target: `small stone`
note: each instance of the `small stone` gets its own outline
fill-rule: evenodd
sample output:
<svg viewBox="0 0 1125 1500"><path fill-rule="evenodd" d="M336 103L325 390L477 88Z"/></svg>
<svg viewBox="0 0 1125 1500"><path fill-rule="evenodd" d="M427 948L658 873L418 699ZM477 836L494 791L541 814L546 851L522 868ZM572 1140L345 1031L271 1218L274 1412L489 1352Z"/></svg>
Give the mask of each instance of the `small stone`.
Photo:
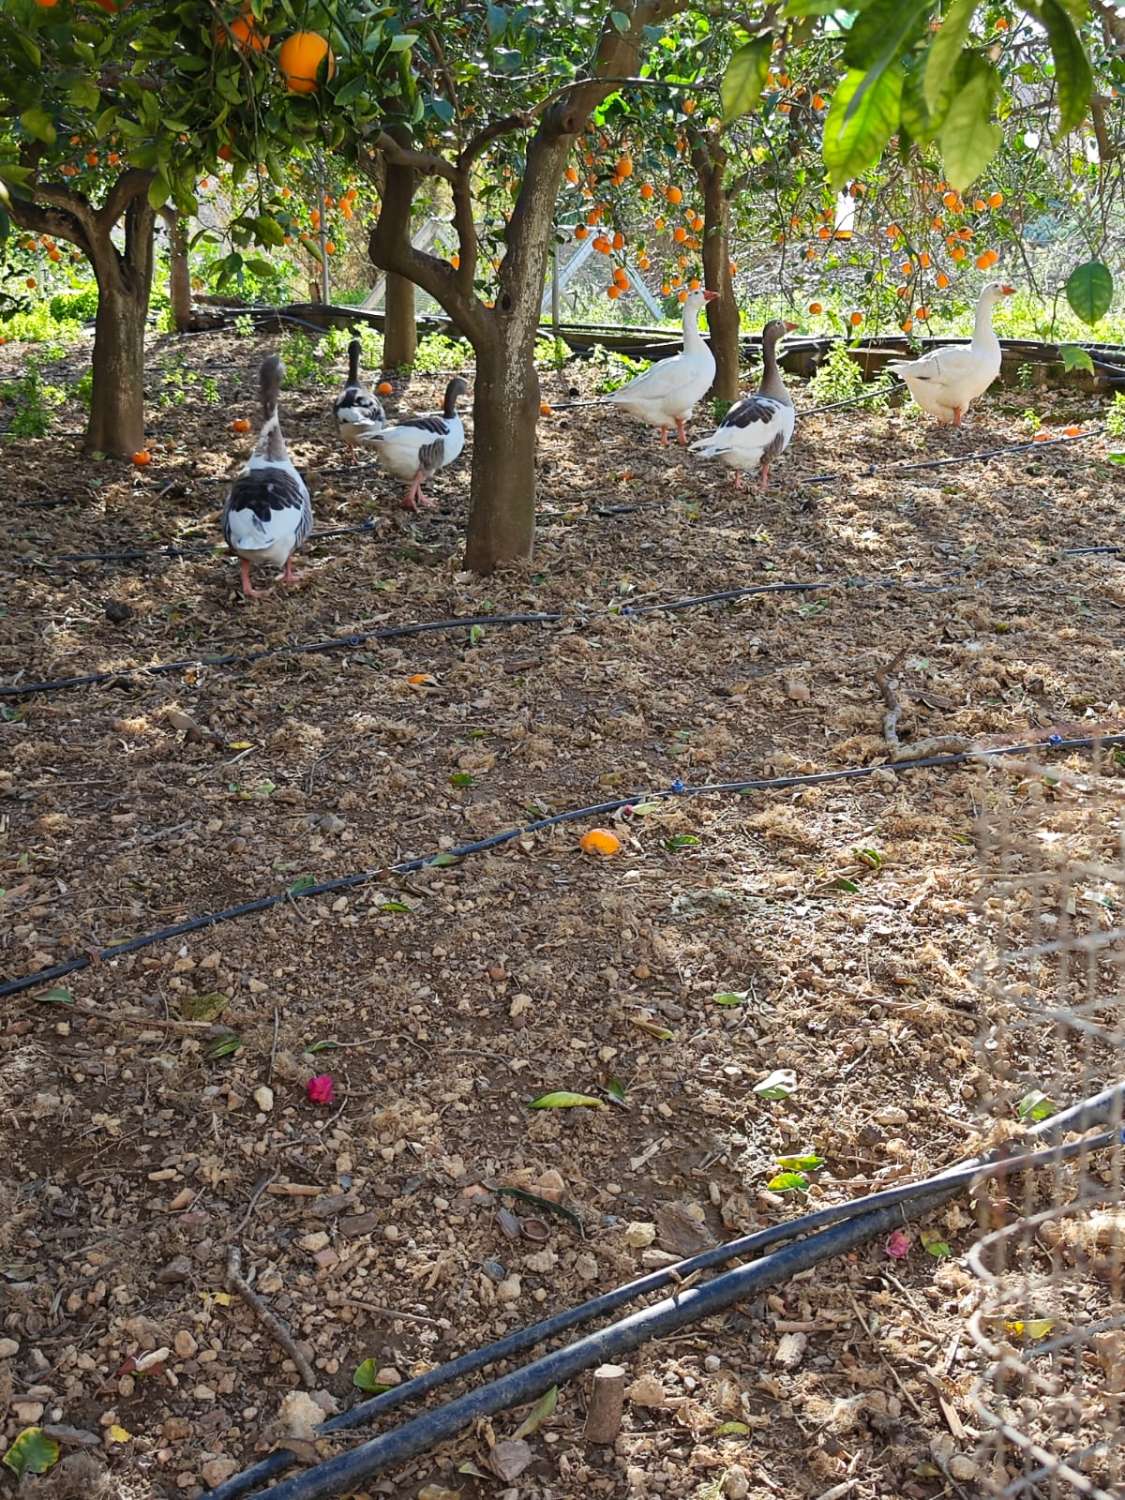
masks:
<svg viewBox="0 0 1125 1500"><path fill-rule="evenodd" d="M800 1363L808 1343L808 1339L806 1333L785 1333L780 1340L776 1349L773 1362L785 1369L795 1369Z"/></svg>
<svg viewBox="0 0 1125 1500"><path fill-rule="evenodd" d="M722 1365L722 1361L719 1356L712 1354L705 1357L704 1364L704 1369L710 1373L714 1373L721 1369Z"/></svg>
<svg viewBox="0 0 1125 1500"><path fill-rule="evenodd" d="M10 1358L14 1356L19 1352L20 1346L19 1342L13 1338L0 1338L0 1358Z"/></svg>
<svg viewBox="0 0 1125 1500"><path fill-rule="evenodd" d="M101 1446L101 1438L95 1433L86 1429L81 1429L63 1424L44 1424L43 1429L44 1435L52 1439L64 1447L83 1448L96 1448Z"/></svg>
<svg viewBox="0 0 1125 1500"><path fill-rule="evenodd" d="M749 1478L745 1470L740 1465L732 1465L725 1473L722 1484L722 1494L725 1500L746 1500L750 1492Z"/></svg>
<svg viewBox="0 0 1125 1500"><path fill-rule="evenodd" d="M313 1255L329 1245L329 1234L324 1231L317 1231L302 1236L298 1241L299 1247Z"/></svg>
<svg viewBox="0 0 1125 1500"><path fill-rule="evenodd" d="M642 1252L641 1261L643 1267L651 1269L661 1269L670 1265L677 1264L683 1257L674 1253L660 1249L654 1246L646 1249Z"/></svg>
<svg viewBox="0 0 1125 1500"><path fill-rule="evenodd" d="M582 1280L589 1282L597 1280L600 1274L597 1261L594 1255L588 1252L583 1252L577 1256L574 1265L575 1274Z"/></svg>
<svg viewBox="0 0 1125 1500"><path fill-rule="evenodd" d="M503 1281L507 1273L503 1264L492 1258L485 1260L482 1264L482 1269L485 1275L491 1280L497 1282Z"/></svg>
<svg viewBox="0 0 1125 1500"><path fill-rule="evenodd" d="M216 1400L216 1392L211 1387L204 1384L200 1384L195 1387L191 1393L194 1399L205 1402L210 1402Z"/></svg>
<svg viewBox="0 0 1125 1500"><path fill-rule="evenodd" d="M263 1113L269 1113L274 1107L274 1095L272 1089L265 1084L255 1089L253 1097L259 1111Z"/></svg>
<svg viewBox="0 0 1125 1500"><path fill-rule="evenodd" d="M522 1285L520 1275L513 1273L501 1281L497 1287L497 1297L502 1302L511 1303L517 1301L522 1294Z"/></svg>
<svg viewBox="0 0 1125 1500"><path fill-rule="evenodd" d="M526 1269L536 1274L547 1275L553 1271L559 1258L551 1248L546 1248L525 1257L523 1263Z"/></svg>
<svg viewBox="0 0 1125 1500"><path fill-rule="evenodd" d="M403 1377L396 1367L388 1366L376 1370L375 1383L384 1386L395 1386L401 1384Z"/></svg>
<svg viewBox="0 0 1125 1500"><path fill-rule="evenodd" d="M952 1478L959 1481L970 1481L976 1478L978 1471L978 1466L974 1459L966 1455L953 1455L948 1464L948 1471Z"/></svg>
<svg viewBox="0 0 1125 1500"><path fill-rule="evenodd" d="M319 1269L326 1272L336 1266L339 1262L339 1256L336 1251L329 1246L316 1252L313 1259Z"/></svg>
<svg viewBox="0 0 1125 1500"><path fill-rule="evenodd" d="M175 1416L168 1416L164 1421L161 1427L161 1436L168 1442L175 1442L182 1441L190 1436L192 1432L192 1425L186 1418Z"/></svg>
<svg viewBox="0 0 1125 1500"><path fill-rule="evenodd" d="M44 1403L39 1401L22 1401L16 1400L11 1403L11 1410L17 1422L22 1425L34 1425L39 1423L44 1411Z"/></svg>
<svg viewBox="0 0 1125 1500"><path fill-rule="evenodd" d="M888 1106L875 1111L875 1119L879 1124L887 1126L901 1126L909 1123L910 1117L908 1111L899 1106Z"/></svg>
<svg viewBox="0 0 1125 1500"><path fill-rule="evenodd" d="M510 1019L515 1019L532 1008L533 1002L531 995L521 993L513 997L509 1010Z"/></svg>
<svg viewBox="0 0 1125 1500"><path fill-rule="evenodd" d="M632 1248L639 1249L647 1248L655 1242L657 1231L654 1223L637 1221L629 1223L624 1232L625 1244Z"/></svg>
<svg viewBox="0 0 1125 1500"><path fill-rule="evenodd" d="M189 1330L181 1329L175 1335L173 1344L176 1355L182 1359L190 1359L194 1357L198 1349L198 1342Z"/></svg>
<svg viewBox="0 0 1125 1500"><path fill-rule="evenodd" d="M188 1207L194 1199L193 1189L185 1187L167 1205L167 1212L178 1212Z"/></svg>
<svg viewBox="0 0 1125 1500"><path fill-rule="evenodd" d="M560 1173L555 1169L549 1168L542 1173L535 1185L538 1192L541 1196L553 1202L560 1202L565 1193L565 1182Z"/></svg>
<svg viewBox="0 0 1125 1500"><path fill-rule="evenodd" d="M667 1405L667 1397L661 1382L655 1375L648 1374L641 1376L626 1389L626 1397L633 1405L649 1408L661 1408Z"/></svg>
<svg viewBox="0 0 1125 1500"><path fill-rule="evenodd" d="M192 1270L192 1263L189 1257L185 1255L177 1255L158 1272L155 1279L162 1284L173 1284L185 1281L190 1277Z"/></svg>
<svg viewBox="0 0 1125 1500"><path fill-rule="evenodd" d="M228 1458L215 1458L203 1464L200 1471L203 1480L211 1488L215 1488L229 1478L238 1471L239 1465L235 1460Z"/></svg>

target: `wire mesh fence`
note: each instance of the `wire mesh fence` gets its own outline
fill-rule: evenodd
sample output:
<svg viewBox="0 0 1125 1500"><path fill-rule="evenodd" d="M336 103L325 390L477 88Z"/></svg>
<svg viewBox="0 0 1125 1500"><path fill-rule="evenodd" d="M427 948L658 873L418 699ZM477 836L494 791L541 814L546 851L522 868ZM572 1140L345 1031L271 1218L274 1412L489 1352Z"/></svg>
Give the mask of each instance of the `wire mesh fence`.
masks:
<svg viewBox="0 0 1125 1500"><path fill-rule="evenodd" d="M1125 1162L1119 1094L1110 1144L1040 1171L990 1183L976 1197L981 1236L969 1259L982 1291L968 1328L979 1359L972 1404L979 1437L977 1472L983 1494L1104 1500L1125 1495ZM1125 1079L1125 785L1119 775L1121 751L1107 750L1082 774L1028 762L990 777L977 826L983 874L980 914L989 931L991 955L978 976L990 1021L980 1039L978 1093L994 1140Z"/></svg>

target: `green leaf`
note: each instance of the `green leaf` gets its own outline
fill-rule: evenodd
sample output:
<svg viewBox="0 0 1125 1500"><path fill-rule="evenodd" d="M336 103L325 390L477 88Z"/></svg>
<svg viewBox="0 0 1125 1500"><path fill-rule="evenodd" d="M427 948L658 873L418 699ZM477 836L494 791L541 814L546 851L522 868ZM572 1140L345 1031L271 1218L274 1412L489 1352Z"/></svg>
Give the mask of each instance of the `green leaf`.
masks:
<svg viewBox="0 0 1125 1500"><path fill-rule="evenodd" d="M469 628L468 637L469 644L473 646L477 645L484 637L484 627L479 624L474 624Z"/></svg>
<svg viewBox="0 0 1125 1500"><path fill-rule="evenodd" d="M713 1003L724 1008L735 1008L745 1003L748 992L719 992L712 997Z"/></svg>
<svg viewBox="0 0 1125 1500"><path fill-rule="evenodd" d="M1063 134L1077 127L1086 117L1093 88L1093 75L1081 41L1070 17L1059 0L1041 0L1039 14L1047 33L1055 63L1055 71L1058 88L1059 130Z"/></svg>
<svg viewBox="0 0 1125 1500"><path fill-rule="evenodd" d="M651 813L661 810L663 806L662 802L650 801L633 804L631 808L633 815L640 816L645 816Z"/></svg>
<svg viewBox="0 0 1125 1500"><path fill-rule="evenodd" d="M337 107L343 107L355 101L368 88L369 80L365 74L359 73L339 88L334 97L334 102Z"/></svg>
<svg viewBox="0 0 1125 1500"><path fill-rule="evenodd" d="M428 866L440 868L452 866L459 863L459 857L451 853L445 852L438 854L428 861Z"/></svg>
<svg viewBox="0 0 1125 1500"><path fill-rule="evenodd" d="M812 1152L793 1155L780 1156L776 1158L778 1165L787 1171L806 1172L815 1170L823 1164L824 1158Z"/></svg>
<svg viewBox="0 0 1125 1500"><path fill-rule="evenodd" d="M1017 1117L1023 1121L1039 1122L1048 1118L1057 1112L1058 1106L1040 1090L1036 1089L1030 1091L1021 1098L1016 1107Z"/></svg>
<svg viewBox="0 0 1125 1500"><path fill-rule="evenodd" d="M767 1186L769 1190L781 1193L793 1191L805 1192L809 1185L807 1176L801 1171L786 1171L776 1175L768 1181Z"/></svg>
<svg viewBox="0 0 1125 1500"><path fill-rule="evenodd" d="M761 1098L768 1100L778 1100L786 1098L795 1090L797 1082L795 1071L788 1069L778 1069L770 1074L753 1088L753 1092Z"/></svg>
<svg viewBox="0 0 1125 1500"><path fill-rule="evenodd" d="M163 172L157 171L148 187L147 197L150 207L158 211L166 204L172 195L171 185Z"/></svg>
<svg viewBox="0 0 1125 1500"><path fill-rule="evenodd" d="M941 21L941 25L927 52L923 76L923 96L929 110L936 113L962 53L978 0L953 0Z"/></svg>
<svg viewBox="0 0 1125 1500"><path fill-rule="evenodd" d="M627 1093L624 1085L620 1079L615 1076L608 1079L605 1086L605 1092L611 1100L619 1105L627 1107Z"/></svg>
<svg viewBox="0 0 1125 1500"><path fill-rule="evenodd" d="M241 1038L233 1033L229 1033L217 1039L206 1049L204 1056L209 1061L217 1061L233 1055L242 1047Z"/></svg>
<svg viewBox="0 0 1125 1500"><path fill-rule="evenodd" d="M949 1258L952 1254L952 1249L946 1241L939 1239L932 1239L924 1241L925 1251L936 1259Z"/></svg>
<svg viewBox="0 0 1125 1500"><path fill-rule="evenodd" d="M1 1462L19 1477L28 1474L44 1474L58 1461L60 1453L59 1444L45 1435L40 1427L32 1426L21 1432L4 1455Z"/></svg>
<svg viewBox="0 0 1125 1500"><path fill-rule="evenodd" d="M98 109L101 101L101 94L99 88L91 79L79 78L73 83L69 91L69 101L77 108L92 111Z"/></svg>
<svg viewBox="0 0 1125 1500"><path fill-rule="evenodd" d="M473 785L473 776L467 772L455 772L450 777L450 783L455 787L467 788Z"/></svg>
<svg viewBox="0 0 1125 1500"><path fill-rule="evenodd" d="M620 10L613 10L610 14L610 20L619 34L624 35L628 32L630 23L628 15Z"/></svg>
<svg viewBox="0 0 1125 1500"><path fill-rule="evenodd" d="M74 1004L73 994L68 990L60 987L55 987L36 997L40 1003L69 1006Z"/></svg>
<svg viewBox="0 0 1125 1500"><path fill-rule="evenodd" d="M297 896L310 889L317 884L316 876L310 874L302 874L288 887L287 894L291 896Z"/></svg>
<svg viewBox="0 0 1125 1500"><path fill-rule="evenodd" d="M555 1091L542 1095L531 1101L529 1107L533 1109L550 1109L584 1107L602 1109L606 1107L604 1101L588 1095L565 1091Z"/></svg>
<svg viewBox="0 0 1125 1500"><path fill-rule="evenodd" d="M25 132L31 137L48 145L53 145L57 137L57 133L51 117L45 110L38 106L34 106L23 112L20 117L20 122Z"/></svg>
<svg viewBox="0 0 1125 1500"><path fill-rule="evenodd" d="M257 216L253 222L255 236L261 243L273 247L284 245L285 232L281 225L271 216L263 214Z"/></svg>
<svg viewBox="0 0 1125 1500"><path fill-rule="evenodd" d="M991 65L978 57L967 54L959 63L955 76L955 91L940 134L940 144L946 176L957 191L964 191L977 179L994 157L1002 142L1002 132L999 126L991 122L993 103L999 88L999 76Z"/></svg>
<svg viewBox="0 0 1125 1500"><path fill-rule="evenodd" d="M854 848L853 853L858 862L865 865L874 870L880 869L885 862L884 856L877 850L870 848Z"/></svg>
<svg viewBox="0 0 1125 1500"><path fill-rule="evenodd" d="M753 110L759 102L768 72L773 42L772 34L768 33L753 39L736 50L731 57L720 84L723 123L726 124Z"/></svg>
<svg viewBox="0 0 1125 1500"><path fill-rule="evenodd" d="M859 70L850 70L837 87L825 121L823 137L823 155L832 186L838 188L874 163L899 122L904 74L901 66L896 64L882 72L872 85L865 87L867 74ZM861 101L853 113L850 103L863 89Z"/></svg>
<svg viewBox="0 0 1125 1500"><path fill-rule="evenodd" d="M665 841L665 847L671 852L676 852L682 849L696 846L701 842L697 836L686 834L680 834L672 837Z"/></svg>
<svg viewBox="0 0 1125 1500"><path fill-rule="evenodd" d="M1080 346L1072 344L1059 345L1059 353L1066 372L1080 370L1093 374L1094 366L1090 354Z"/></svg>
<svg viewBox="0 0 1125 1500"><path fill-rule="evenodd" d="M722 1423L715 1431L714 1435L718 1437L725 1436L748 1436L751 1428L745 1423L733 1420Z"/></svg>
<svg viewBox="0 0 1125 1500"><path fill-rule="evenodd" d="M543 1395L513 1435L513 1440L523 1439L535 1433L555 1412L558 1400L558 1386L552 1386Z"/></svg>
<svg viewBox="0 0 1125 1500"><path fill-rule="evenodd" d="M844 50L844 60L847 66L865 72L865 79L849 101L845 118L851 118L860 108L868 90L876 86L880 77L907 51L913 38L920 35L931 8L931 0L875 0L863 12L849 30Z"/></svg>
<svg viewBox="0 0 1125 1500"><path fill-rule="evenodd" d="M200 995L189 995L184 998L181 1005L182 1013L186 1019L198 1021L214 1021L221 1015L228 1003L228 997L220 992L210 992Z"/></svg>
<svg viewBox="0 0 1125 1500"><path fill-rule="evenodd" d="M317 1054L322 1052L339 1050L339 1044L334 1040L330 1039L326 1039L313 1043L304 1050L309 1054Z"/></svg>
<svg viewBox="0 0 1125 1500"><path fill-rule="evenodd" d="M1108 267L1099 261L1090 261L1077 266L1066 282L1066 294L1069 305L1078 317L1088 324L1093 325L1107 312L1112 302L1114 289L1113 277Z"/></svg>
<svg viewBox="0 0 1125 1500"><path fill-rule="evenodd" d="M834 889L853 894L858 893L861 887L853 880L841 876L833 880L830 884L830 889Z"/></svg>
<svg viewBox="0 0 1125 1500"><path fill-rule="evenodd" d="M390 43L390 53L396 53L408 51L418 41L418 33L403 32L392 37Z"/></svg>
<svg viewBox="0 0 1125 1500"><path fill-rule="evenodd" d="M395 900L390 900L379 905L377 909L380 913L387 914L409 914L413 909L407 904L401 901Z"/></svg>
<svg viewBox="0 0 1125 1500"><path fill-rule="evenodd" d="M373 1394L379 1394L391 1388L387 1385L378 1383L375 1378L378 1367L375 1360L368 1358L361 1363L353 1373L352 1382L355 1387L363 1391Z"/></svg>

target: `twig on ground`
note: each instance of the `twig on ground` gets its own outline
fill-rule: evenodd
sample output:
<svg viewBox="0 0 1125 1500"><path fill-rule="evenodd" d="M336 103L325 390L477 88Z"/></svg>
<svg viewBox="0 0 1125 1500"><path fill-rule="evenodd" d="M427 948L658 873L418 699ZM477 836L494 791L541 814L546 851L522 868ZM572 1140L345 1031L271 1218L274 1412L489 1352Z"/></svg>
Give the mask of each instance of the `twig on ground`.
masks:
<svg viewBox="0 0 1125 1500"><path fill-rule="evenodd" d="M317 1379L310 1363L298 1347L292 1335L277 1317L265 1304L259 1295L253 1291L241 1273L241 1251L236 1245L228 1249L226 1276L228 1288L242 1298L269 1333L294 1363L305 1387L310 1390L316 1387Z"/></svg>
<svg viewBox="0 0 1125 1500"><path fill-rule="evenodd" d="M275 1005L273 1013L273 1028L271 1050L267 1078L267 1086L272 1084L279 1038L279 1008Z"/></svg>
<svg viewBox="0 0 1125 1500"><path fill-rule="evenodd" d="M902 748L897 729L898 721L902 711L902 706L897 694L898 680L897 675L906 657L909 647L903 647L889 664L876 670L874 677L886 706L883 722L883 734L891 753L892 759L896 757Z"/></svg>
<svg viewBox="0 0 1125 1500"><path fill-rule="evenodd" d="M345 1305L362 1309L382 1317L395 1318L441 1328L448 1325L441 1320L392 1307L379 1305L367 1301L348 1297Z"/></svg>
<svg viewBox="0 0 1125 1500"><path fill-rule="evenodd" d="M249 1202L242 1218L231 1232L230 1237L234 1238L238 1236L250 1219L260 1199L274 1180L274 1173L266 1173L261 1176L253 1189Z"/></svg>

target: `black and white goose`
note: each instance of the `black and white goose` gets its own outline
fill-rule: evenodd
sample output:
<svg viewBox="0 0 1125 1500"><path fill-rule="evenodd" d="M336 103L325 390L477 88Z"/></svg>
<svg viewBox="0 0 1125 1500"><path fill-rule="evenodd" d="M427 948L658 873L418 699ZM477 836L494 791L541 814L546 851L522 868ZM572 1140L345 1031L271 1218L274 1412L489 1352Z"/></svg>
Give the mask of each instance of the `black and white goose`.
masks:
<svg viewBox="0 0 1125 1500"><path fill-rule="evenodd" d="M795 330L796 324L777 319L766 324L762 334L763 372L758 392L735 403L714 433L693 443L692 450L707 458L716 458L735 472L734 486L741 489L741 473L758 471L760 488L767 488L770 464L786 450L794 432L795 412L777 363L776 346L785 333Z"/></svg>
<svg viewBox="0 0 1125 1500"><path fill-rule="evenodd" d="M457 401L468 389L467 381L456 376L447 384L442 412L407 419L379 429L365 428L359 433L359 441L370 445L378 462L407 486L401 502L403 508L413 510L436 503L422 492L423 483L428 482L437 471L452 464L461 454L465 440L464 424L457 410Z"/></svg>
<svg viewBox="0 0 1125 1500"><path fill-rule="evenodd" d="M292 554L308 538L313 522L309 492L304 480L290 458L280 426L277 408L284 368L276 353L263 361L260 370L263 422L253 453L233 483L222 513L223 535L232 552L239 557L243 594L248 597L261 597L250 581L250 565L256 563L284 567L279 579L288 586L299 582L292 565Z"/></svg>
<svg viewBox="0 0 1125 1500"><path fill-rule="evenodd" d="M379 398L359 379L360 340L354 338L348 345L348 373L346 386L333 405L333 415L337 431L347 449L349 462L355 462L357 444L363 429L380 430L385 424L385 413Z"/></svg>

